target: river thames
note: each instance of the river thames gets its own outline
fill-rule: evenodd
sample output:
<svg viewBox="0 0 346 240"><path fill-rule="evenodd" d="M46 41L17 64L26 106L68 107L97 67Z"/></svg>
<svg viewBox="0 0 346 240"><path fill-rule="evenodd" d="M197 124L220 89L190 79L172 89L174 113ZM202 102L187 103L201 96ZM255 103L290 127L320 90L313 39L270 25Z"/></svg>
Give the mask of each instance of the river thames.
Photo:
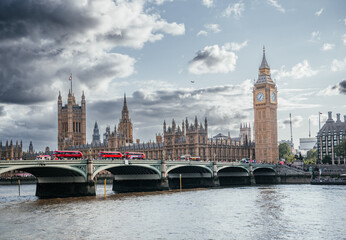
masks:
<svg viewBox="0 0 346 240"><path fill-rule="evenodd" d="M98 184L97 197L89 197L46 199L39 199L35 197L35 185L21 185L21 196L18 196L18 186L0 186L0 239L264 239L346 239L346 186L285 185L270 185L193 190L122 194L113 194L110 183L107 187L107 197L104 199L104 187Z"/></svg>

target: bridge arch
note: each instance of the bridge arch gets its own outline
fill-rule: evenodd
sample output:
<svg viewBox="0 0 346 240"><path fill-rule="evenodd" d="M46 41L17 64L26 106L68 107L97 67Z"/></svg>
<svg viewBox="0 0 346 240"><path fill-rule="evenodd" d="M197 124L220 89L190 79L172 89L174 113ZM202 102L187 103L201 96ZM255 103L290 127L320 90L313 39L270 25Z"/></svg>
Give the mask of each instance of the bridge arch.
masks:
<svg viewBox="0 0 346 240"><path fill-rule="evenodd" d="M258 167L254 169L253 172L255 178L256 184L275 184L276 182L276 170L271 167Z"/></svg>
<svg viewBox="0 0 346 240"><path fill-rule="evenodd" d="M156 175L156 173L160 179L161 177L161 171L156 168L152 166L145 166L136 164L126 165L121 164L117 165L107 165L100 167L94 172L93 177L94 179L98 173L104 170L106 170L110 172L114 175L143 175Z"/></svg>
<svg viewBox="0 0 346 240"><path fill-rule="evenodd" d="M63 177L83 177L84 182L85 181L87 180L87 176L86 172L79 168L71 166L65 165L48 166L42 165L43 166L33 165L24 165L20 166L13 166L1 169L0 170L0 174L5 173L11 171L18 170L26 172L31 174L38 178L44 178Z"/></svg>
<svg viewBox="0 0 346 240"><path fill-rule="evenodd" d="M246 172L249 176L249 171L246 167L242 166L224 166L220 168L219 168L217 172L219 177L219 173L226 172Z"/></svg>
<svg viewBox="0 0 346 240"><path fill-rule="evenodd" d="M242 166L225 166L223 167L219 168L217 173L219 180L220 186L240 185L248 185L250 184L250 180L249 175L250 177L249 171L246 167Z"/></svg>
<svg viewBox="0 0 346 240"><path fill-rule="evenodd" d="M197 165L186 165L188 166L180 165L172 167L167 170L167 176L168 180L169 188L174 189L180 188L180 184L184 188L207 187L213 186L213 171L209 168L205 166ZM180 175L182 180L180 182Z"/></svg>
<svg viewBox="0 0 346 240"><path fill-rule="evenodd" d="M183 175L187 173L192 173L208 175L210 174L209 178L210 177L212 177L213 173L213 171L209 168L207 166L199 165L176 165L178 166L169 167L171 168L167 169L167 175L173 178L175 175L176 174L181 174Z"/></svg>

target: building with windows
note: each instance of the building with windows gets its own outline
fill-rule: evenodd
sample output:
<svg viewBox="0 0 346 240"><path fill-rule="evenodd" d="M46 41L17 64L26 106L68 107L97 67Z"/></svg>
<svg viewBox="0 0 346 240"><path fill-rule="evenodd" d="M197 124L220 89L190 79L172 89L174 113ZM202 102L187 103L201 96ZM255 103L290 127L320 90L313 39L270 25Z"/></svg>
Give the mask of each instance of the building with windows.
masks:
<svg viewBox="0 0 346 240"><path fill-rule="evenodd" d="M2 142L1 140L0 143L0 159L6 159L10 160L15 159L22 159L23 157L23 147L22 142L21 140L19 144L17 140L15 144L14 145L12 140L10 140L10 144L7 140L6 143L3 147Z"/></svg>
<svg viewBox="0 0 346 240"><path fill-rule="evenodd" d="M314 148L315 147L317 147L317 138L315 137L312 137L308 138L299 138L299 147L300 153L304 156L306 156L308 151Z"/></svg>
<svg viewBox="0 0 346 240"><path fill-rule="evenodd" d="M58 149L62 150L72 146L81 145L86 144L86 103L85 99L84 92L82 94L81 101L81 105L77 105L74 94L69 89L68 99L67 103L63 106L62 102L62 98L60 92L58 98Z"/></svg>
<svg viewBox="0 0 346 240"><path fill-rule="evenodd" d="M332 117L332 112L328 112L328 118L326 122L323 126L319 131L317 135L317 140L318 158L321 162L326 156L330 156L333 164L346 164L345 156L337 156L339 155L336 150L335 147L340 144L343 138L346 138L346 116L345 114L343 123L340 118L340 113L336 113L337 119L335 122Z"/></svg>

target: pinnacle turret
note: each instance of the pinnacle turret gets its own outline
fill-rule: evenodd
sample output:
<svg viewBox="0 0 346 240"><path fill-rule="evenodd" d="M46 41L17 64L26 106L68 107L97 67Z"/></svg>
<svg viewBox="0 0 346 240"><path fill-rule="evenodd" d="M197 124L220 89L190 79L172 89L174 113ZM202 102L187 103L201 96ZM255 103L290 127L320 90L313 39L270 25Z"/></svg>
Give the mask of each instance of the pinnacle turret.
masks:
<svg viewBox="0 0 346 240"><path fill-rule="evenodd" d="M266 60L265 53L265 48L263 45L263 56L261 64L259 68L260 69L266 68L270 68Z"/></svg>

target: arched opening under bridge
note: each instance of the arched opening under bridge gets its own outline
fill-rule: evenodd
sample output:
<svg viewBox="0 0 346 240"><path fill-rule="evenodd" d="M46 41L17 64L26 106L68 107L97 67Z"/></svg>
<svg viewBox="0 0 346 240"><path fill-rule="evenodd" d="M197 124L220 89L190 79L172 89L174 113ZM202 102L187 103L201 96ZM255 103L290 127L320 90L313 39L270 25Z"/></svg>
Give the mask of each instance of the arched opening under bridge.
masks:
<svg viewBox="0 0 346 240"><path fill-rule="evenodd" d="M276 174L275 170L274 170L270 168L258 168L253 171L253 172L255 179L256 184L275 184L276 182Z"/></svg>
<svg viewBox="0 0 346 240"><path fill-rule="evenodd" d="M148 167L132 165L128 165L124 166L118 166L105 169L113 174L113 191L120 193L121 192L129 192L148 191L152 191L161 190L161 174L159 170L153 167L148 166Z"/></svg>
<svg viewBox="0 0 346 240"><path fill-rule="evenodd" d="M172 189L179 189L180 187L180 176L181 178L181 182L182 188L192 188L209 187L213 186L213 184L212 173L210 169L204 166L177 166L177 167L170 169L167 174L168 174L168 180L169 188Z"/></svg>
<svg viewBox="0 0 346 240"><path fill-rule="evenodd" d="M220 186L224 186L241 185L250 185L250 179L248 170L244 168L240 167L226 167L220 169L217 174L219 179Z"/></svg>

